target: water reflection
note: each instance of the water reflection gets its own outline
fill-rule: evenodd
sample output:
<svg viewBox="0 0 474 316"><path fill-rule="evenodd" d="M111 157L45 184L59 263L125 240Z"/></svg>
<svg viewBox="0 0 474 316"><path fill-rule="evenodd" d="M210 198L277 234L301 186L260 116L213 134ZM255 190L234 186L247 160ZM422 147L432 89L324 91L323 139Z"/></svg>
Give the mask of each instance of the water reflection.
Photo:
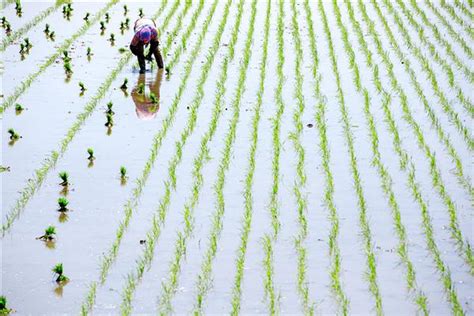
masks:
<svg viewBox="0 0 474 316"><path fill-rule="evenodd" d="M156 74L154 80L150 81L148 85L150 91L147 91L146 86L146 79L145 74L139 74L137 83L131 92L132 98L135 104L137 117L142 120L151 120L155 118L159 108L160 91L161 83L163 76L163 69L159 69Z"/></svg>

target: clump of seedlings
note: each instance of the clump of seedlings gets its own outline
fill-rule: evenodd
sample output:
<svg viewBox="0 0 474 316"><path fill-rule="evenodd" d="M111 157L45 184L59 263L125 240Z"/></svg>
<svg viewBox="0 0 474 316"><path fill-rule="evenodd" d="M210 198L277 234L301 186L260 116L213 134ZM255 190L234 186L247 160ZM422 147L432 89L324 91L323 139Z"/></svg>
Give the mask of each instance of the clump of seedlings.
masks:
<svg viewBox="0 0 474 316"><path fill-rule="evenodd" d="M49 24L45 24L45 28L43 32L45 33L47 37L49 36L50 32L50 28Z"/></svg>
<svg viewBox="0 0 474 316"><path fill-rule="evenodd" d="M65 74L67 75L68 79L72 74L73 73L71 64L68 60L67 62L64 62L64 66Z"/></svg>
<svg viewBox="0 0 474 316"><path fill-rule="evenodd" d="M111 115L115 114L113 110L112 111L113 104L112 102L108 102L107 105L107 110L105 112L106 114L110 114Z"/></svg>
<svg viewBox="0 0 474 316"><path fill-rule="evenodd" d="M129 10L127 5L125 5L123 6L124 12L124 16L127 15Z"/></svg>
<svg viewBox="0 0 474 316"><path fill-rule="evenodd" d="M130 19L127 17L125 20L124 24L127 29L129 28L130 23Z"/></svg>
<svg viewBox="0 0 474 316"><path fill-rule="evenodd" d="M92 148L88 148L87 151L88 155L89 155L87 159L91 162L93 162L95 160L94 151Z"/></svg>
<svg viewBox="0 0 474 316"><path fill-rule="evenodd" d="M4 26L5 31L8 36L10 34L12 30L11 28L11 24L8 22L6 22L6 24Z"/></svg>
<svg viewBox="0 0 474 316"><path fill-rule="evenodd" d="M68 51L64 50L66 51L63 51L63 56L62 58L64 62L69 62L71 61L71 57L69 55Z"/></svg>
<svg viewBox="0 0 474 316"><path fill-rule="evenodd" d="M66 187L69 185L69 176L67 172L65 171L63 171L59 173L59 178L63 181L60 184L61 186Z"/></svg>
<svg viewBox="0 0 474 316"><path fill-rule="evenodd" d="M113 47L115 43L115 37L114 33L111 33L109 39L108 39L110 42Z"/></svg>
<svg viewBox="0 0 474 316"><path fill-rule="evenodd" d="M55 265L52 270L57 276L56 281L56 283L63 283L68 281L69 280L64 274L63 268L63 264L61 263L59 263Z"/></svg>
<svg viewBox="0 0 474 316"><path fill-rule="evenodd" d="M9 135L10 133L10 140L15 141L19 139L20 138L22 137L12 128L9 128L7 132L8 132Z"/></svg>
<svg viewBox="0 0 474 316"><path fill-rule="evenodd" d="M46 241L53 241L55 238L56 234L56 230L55 226L51 226L50 224L45 230L44 235L41 236L36 238L36 239Z"/></svg>
<svg viewBox="0 0 474 316"><path fill-rule="evenodd" d="M168 80L171 74L171 70L169 66L166 66L165 69L165 74L167 78Z"/></svg>
<svg viewBox="0 0 474 316"><path fill-rule="evenodd" d="M73 4L69 3L65 5L64 5L62 9L63 17L67 19L68 20L70 20L72 13L73 10L72 5Z"/></svg>
<svg viewBox="0 0 474 316"><path fill-rule="evenodd" d="M20 0L16 0L15 3L15 8L17 16L20 17L22 16L22 9L21 2Z"/></svg>
<svg viewBox="0 0 474 316"><path fill-rule="evenodd" d="M110 15L107 11L107 13L105 13L104 19L105 17L105 22L108 23L110 22Z"/></svg>
<svg viewBox="0 0 474 316"><path fill-rule="evenodd" d="M106 121L105 126L109 128L110 128L114 125L113 118L113 114L111 113L106 113Z"/></svg>
<svg viewBox="0 0 474 316"><path fill-rule="evenodd" d="M69 201L64 197L59 197L58 200L58 204L59 208L58 211L61 212L67 212L69 209L68 210L67 206L69 203Z"/></svg>
<svg viewBox="0 0 474 316"><path fill-rule="evenodd" d="M120 169L120 175L121 185L125 185L128 178L127 173L127 169L123 166L121 166Z"/></svg>
<svg viewBox="0 0 474 316"><path fill-rule="evenodd" d="M55 33L56 32L52 31L49 33L49 37L48 37L51 41L55 41Z"/></svg>
<svg viewBox="0 0 474 316"><path fill-rule="evenodd" d="M127 83L128 85L128 80L129 79L125 78L122 85L121 84L120 89L125 90L128 88Z"/></svg>
<svg viewBox="0 0 474 316"><path fill-rule="evenodd" d="M139 8L139 14L138 14L140 18L143 18L144 16L143 8Z"/></svg>
<svg viewBox="0 0 474 316"><path fill-rule="evenodd" d="M13 311L7 307L7 300L5 296L0 296L0 315L8 315Z"/></svg>
<svg viewBox="0 0 474 316"><path fill-rule="evenodd" d="M92 49L90 47L87 47L87 50L86 55L89 62L91 59L92 54L93 56Z"/></svg>
<svg viewBox="0 0 474 316"><path fill-rule="evenodd" d="M33 45L31 43L29 39L30 38L25 38L24 41L25 46L27 50L31 49Z"/></svg>
<svg viewBox="0 0 474 316"><path fill-rule="evenodd" d="M83 19L84 21L89 22L90 13L88 11Z"/></svg>
<svg viewBox="0 0 474 316"><path fill-rule="evenodd" d="M106 28L105 23L104 21L100 21L100 29L102 32L103 33L104 32Z"/></svg>
<svg viewBox="0 0 474 316"><path fill-rule="evenodd" d="M18 103L16 103L15 106L15 111L17 115L21 114L21 113L24 109L22 105Z"/></svg>
<svg viewBox="0 0 474 316"><path fill-rule="evenodd" d="M126 28L126 26L124 22L120 22L120 30L122 35L123 35Z"/></svg>
<svg viewBox="0 0 474 316"><path fill-rule="evenodd" d="M80 88L80 94L81 96L84 95L84 94L87 89L84 84L83 82L79 82L78 84Z"/></svg>
<svg viewBox="0 0 474 316"><path fill-rule="evenodd" d="M0 21L1 27L5 28L3 27L7 26L5 25L9 23L6 18L7 17L3 16L0 18Z"/></svg>

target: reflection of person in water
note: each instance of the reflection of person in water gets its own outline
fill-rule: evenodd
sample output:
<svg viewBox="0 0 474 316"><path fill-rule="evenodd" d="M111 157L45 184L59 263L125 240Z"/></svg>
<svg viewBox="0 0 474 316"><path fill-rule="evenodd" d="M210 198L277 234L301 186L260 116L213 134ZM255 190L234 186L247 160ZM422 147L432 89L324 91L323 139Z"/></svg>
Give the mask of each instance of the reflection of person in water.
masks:
<svg viewBox="0 0 474 316"><path fill-rule="evenodd" d="M150 120L154 118L159 109L160 89L162 79L163 75L163 69L159 69L156 74L155 80L150 82L149 86L150 90L148 94L145 88L145 84L146 82L144 73L139 75L137 84L133 89L131 93L132 98L135 104L136 108L137 117L142 120ZM152 92L155 97L154 99L150 96Z"/></svg>

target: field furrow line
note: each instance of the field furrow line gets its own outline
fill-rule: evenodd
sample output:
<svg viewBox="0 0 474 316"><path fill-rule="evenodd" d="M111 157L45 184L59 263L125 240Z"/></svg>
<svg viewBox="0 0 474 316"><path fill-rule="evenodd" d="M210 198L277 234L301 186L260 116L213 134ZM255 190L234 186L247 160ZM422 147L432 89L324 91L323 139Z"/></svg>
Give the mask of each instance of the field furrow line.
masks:
<svg viewBox="0 0 474 316"><path fill-rule="evenodd" d="M461 89L455 82L454 72L451 67L444 58L440 56L436 49L436 46L429 41L425 35L424 30L420 25L413 17L410 11L406 7L403 2L400 1L400 6L404 14L408 19L411 26L416 29L420 41L428 48L431 55L434 59L442 68L448 77L449 85L455 90L457 99L463 106L472 119L474 116L474 107L469 97L464 95L464 93ZM404 35L408 48L413 46L410 35L398 16L398 15L391 4L387 6L390 13L395 16L395 19L399 28ZM423 56L419 48L414 48L417 55L421 55L423 60L427 58ZM474 75L470 80L472 84L474 81ZM427 64L427 62L423 61L423 65ZM437 82L435 82L436 86Z"/></svg>
<svg viewBox="0 0 474 316"><path fill-rule="evenodd" d="M308 232L308 225L306 216L307 210L307 198L303 192L306 188L307 178L305 168L305 150L300 139L303 129L302 116L304 111L305 105L304 97L302 88L304 79L301 69L303 61L303 54L301 41L295 0L291 0L291 29L294 46L295 56L295 73L294 96L296 104L293 114L293 119L294 129L289 136L293 144L294 150L297 156L296 171L297 178L294 183L292 190L295 196L297 206L296 207L298 214L299 230L294 238L295 248L297 255L297 289L303 304L303 310L305 314L312 315L314 314L315 303L310 301L310 295L306 277L306 270L307 266L306 255L308 249L304 246Z"/></svg>
<svg viewBox="0 0 474 316"><path fill-rule="evenodd" d="M97 287L103 285L105 281L110 268L117 256L123 236L130 222L134 210L138 205L140 196L145 186L156 159L163 140L173 123L177 110L191 73L192 67L201 49L203 41L207 33L211 21L218 3L214 2L210 9L199 34L196 42L185 63L184 70L181 83L173 99L167 115L163 121L161 129L155 134L150 151L150 155L147 160L140 176L136 180L136 186L132 191L132 195L127 201L124 206L124 216L118 227L116 233L116 237L110 248L102 258L100 265L100 274L99 281L93 281L90 285L89 290L83 303L82 308L83 314L87 314L93 306L95 299ZM183 36L189 36L192 30L195 28L197 19L193 18L186 31ZM201 10L198 9L195 14L200 14Z"/></svg>
<svg viewBox="0 0 474 316"><path fill-rule="evenodd" d="M389 59L387 53L383 49L380 43L377 32L375 32L373 21L368 17L364 4L359 0L359 6L362 12L364 19L369 26L370 32L376 43L376 47L384 62L389 73L392 88L396 91L400 98L403 112L403 117L412 128L415 134L418 145L425 155L430 164L430 172L433 187L439 195L446 207L450 218L450 227L452 236L460 250L464 254L464 258L470 269L471 274L474 274L474 259L470 245L467 239L464 238L462 233L459 228L456 205L447 191L438 166L435 153L430 149L425 140L420 126L414 118L408 105L408 98L398 82L393 72L393 65ZM460 181L464 181L468 187L465 187L471 198L474 194L470 186L470 179L464 179L462 165L460 162L456 162L457 174ZM415 75L413 71L409 72L416 89L424 104L426 109L429 109L428 102L416 80ZM394 38L377 4L373 2L379 17L384 23L384 27L392 43L394 43ZM439 120L435 120L434 115L429 115L433 122L437 124L435 125L438 135L444 136ZM447 147L451 155L456 153L451 145ZM445 137L445 144L450 145L449 138ZM405 67L409 61L405 59ZM411 69L406 67L407 71ZM456 154L453 158L458 156Z"/></svg>
<svg viewBox="0 0 474 316"><path fill-rule="evenodd" d="M398 240L397 252L406 269L406 278L408 290L414 293L413 299L418 308L424 315L428 315L427 298L419 288L416 282L416 276L413 264L409 257L408 250L408 243L406 235L406 229L401 219L400 209L394 192L392 188L392 179L387 169L382 162L379 150L379 137L375 125L375 121L370 109L371 105L370 97L366 87L361 85L358 91L364 98L364 114L369 132L369 136L371 141L372 157L372 164L376 169L380 179L381 188L386 196L391 212L394 227L397 234ZM373 69L374 65L366 52L368 51L360 26L354 17L354 13L350 2L346 1L351 22L355 29L366 60L367 66ZM345 38L346 53L351 60L355 53L347 38L347 29L342 22L340 12L337 1L333 0L333 6L336 14L338 25ZM389 94L384 91L383 106L384 109L388 109L388 105L391 99ZM358 69L357 61L351 61L353 69ZM358 77L355 75L356 71L353 71L354 81ZM387 121L391 121L391 116L390 114Z"/></svg>
<svg viewBox="0 0 474 316"><path fill-rule="evenodd" d="M152 227L146 234L146 245L142 255L136 260L137 266L127 275L127 282L122 291L122 302L121 306L122 314L131 314L133 295L137 285L145 273L145 269L149 268L153 260L156 245L161 233L161 230L165 223L165 221L171 199L171 195L176 189L176 169L181 161L183 150L188 138L192 135L197 122L197 112L202 102L204 95L204 85L206 82L220 45L232 2L233 1L229 0L226 4L216 35L206 57L206 62L202 67L201 73L197 82L196 93L189 107L190 112L185 128L180 135L179 140L176 144L174 156L170 159L168 169L168 177L165 183L165 195L160 199L158 207L152 218ZM203 164L208 155L207 151L203 152L206 147L204 144L201 148L202 155L194 161L196 168ZM202 177L199 177L192 190L193 196L196 200L193 204L193 208L196 204L200 186L202 183ZM215 130L220 111L215 109L213 113L213 120L210 126L212 136ZM186 221L187 226L192 225L192 221ZM218 1L214 1L213 7L217 7Z"/></svg>
<svg viewBox="0 0 474 316"><path fill-rule="evenodd" d="M86 33L87 30L93 25L98 22L101 18L110 8L116 4L120 0L111 0L99 11L91 18L87 21L84 24L80 29L69 38L64 41L56 50L56 52L49 56L43 64L41 64L35 72L27 76L23 82L15 88L12 94L6 97L4 102L0 105L0 116L3 116L3 112L14 104L16 101L43 72L61 56L63 52L67 50L73 42Z"/></svg>
<svg viewBox="0 0 474 316"><path fill-rule="evenodd" d="M472 22L474 22L474 12L472 12L473 6L473 2L472 0L468 0L469 8L466 7L464 3L460 0L454 0L454 5L463 12L463 14L467 16L471 21Z"/></svg>
<svg viewBox="0 0 474 316"><path fill-rule="evenodd" d="M471 28L470 23L468 23L462 19L460 15L459 16L453 6L449 4L446 0L440 0L440 4L454 21L461 27L463 28L465 32L469 34L471 40L474 40L474 30Z"/></svg>
<svg viewBox="0 0 474 316"><path fill-rule="evenodd" d="M384 112L385 120L388 126L389 131L392 135L394 148L399 157L401 169L406 171L408 179L408 186L414 198L419 205L422 214L423 222L423 228L429 250L440 274L442 278L443 284L453 311L459 311L460 306L455 289L446 264L441 259L440 254L434 239L431 221L426 203L420 192L419 184L416 182L414 164L407 152L402 148L401 139L391 111L389 107L391 100L390 94L383 88L378 71L378 66L373 64L372 71L375 86L379 93L383 93L384 101L382 104ZM362 39L361 44L367 47L361 28L356 26L359 38ZM350 12L354 12L350 8L350 1L345 0ZM371 24L370 33L374 32L373 24ZM374 23L365 16L366 21ZM376 45L380 51L382 46ZM350 21L355 22L353 16ZM387 56L385 51L382 56ZM354 23L354 25L359 25Z"/></svg>
<svg viewBox="0 0 474 316"><path fill-rule="evenodd" d="M464 52L468 55L471 60L474 58L474 53L473 55L472 49L469 44L467 44L463 37L457 32L453 29L451 25L446 19L433 4L429 0L425 0L424 2L428 7L435 15L441 22L448 31L448 32L455 41L460 45Z"/></svg>
<svg viewBox="0 0 474 316"><path fill-rule="evenodd" d="M474 73L469 63L466 65L463 60L454 52L450 42L443 37L440 32L436 25L431 22L424 11L420 9L415 0L409 0L416 13L420 16L423 21L424 25L429 27L431 30L438 43L445 47L446 52L459 69L462 69L465 75L469 80L472 83L474 79ZM398 4L403 7L405 4L398 0L397 1Z"/></svg>
<svg viewBox="0 0 474 316"><path fill-rule="evenodd" d="M327 98L321 94L320 85L322 78L318 71L319 67L319 60L318 51L316 45L316 35L314 31L312 15L308 0L306 0L304 5L310 41L311 51L313 57L312 74L315 81L315 92L317 100L315 120L316 120L319 134L319 146L322 157L322 166L325 176L324 203L329 212L329 218L331 222L331 226L329 236L329 254L331 258L330 274L331 278L331 287L341 313L346 316L349 312L349 307L350 303L344 291L341 280L341 256L338 244L339 230L339 218L334 198L334 180L330 164L331 157L327 133L326 111L327 107Z"/></svg>
<svg viewBox="0 0 474 316"><path fill-rule="evenodd" d="M353 179L354 189L357 196L359 212L359 224L364 242L364 251L366 254L366 265L370 292L371 292L375 301L375 310L378 315L383 315L382 299L377 281L377 272L375 255L373 249L372 235L369 222L367 216L367 205L364 194L364 190L362 186L356 154L354 147L354 136L351 128L351 124L349 116L342 86L340 80L340 75L336 59L332 38L322 0L318 0L318 7L323 19L323 24L328 42L333 74L336 80L338 99L344 130L344 134L348 148L350 159L350 165ZM349 51L350 44L343 34L344 43L346 51ZM354 58L352 55L351 60L351 66L352 70L356 69L354 65ZM355 76L357 82L356 87L360 88L360 81L359 77ZM338 16L339 21L340 23L340 16ZM346 31L345 36L348 36Z"/></svg>
<svg viewBox="0 0 474 316"><path fill-rule="evenodd" d="M453 110L445 95L439 86L437 77L432 69L428 60L423 54L419 46L414 45L409 34L404 27L403 23L398 15L394 13L393 7L389 1L384 0L384 2L389 11L394 17L397 25L404 36L403 37L407 46L413 51L428 79L438 99L443 110L459 132L471 151L474 150L474 141L470 130L462 122L458 113ZM474 112L474 109L471 103L464 95L462 91L458 88L456 91L460 101L464 101L464 106L467 112L472 116ZM411 67L407 63L405 67L414 81L414 78L411 74L414 70L408 70ZM396 49L398 57L401 59L403 55L398 47ZM392 35L389 34L389 38L392 39Z"/></svg>
<svg viewBox="0 0 474 316"><path fill-rule="evenodd" d="M3 39L0 45L0 52L3 52L10 45L16 40L25 35L31 28L35 26L59 8L66 1L62 0L54 2L56 3L42 11L37 15L30 21L23 25L22 27L8 35Z"/></svg>

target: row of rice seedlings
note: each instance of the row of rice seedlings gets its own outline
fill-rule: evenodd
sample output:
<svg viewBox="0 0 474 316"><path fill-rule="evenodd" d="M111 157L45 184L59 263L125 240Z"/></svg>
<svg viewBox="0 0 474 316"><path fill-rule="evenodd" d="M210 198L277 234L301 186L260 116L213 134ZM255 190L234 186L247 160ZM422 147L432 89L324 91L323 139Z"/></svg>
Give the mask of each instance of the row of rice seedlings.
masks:
<svg viewBox="0 0 474 316"><path fill-rule="evenodd" d="M474 12L472 12L472 8L474 7L473 2L473 0L469 0L467 1L470 8L466 8L465 4L462 1L458 0L454 0L454 4L460 11L472 21L470 22L474 22Z"/></svg>
<svg viewBox="0 0 474 316"><path fill-rule="evenodd" d="M406 150L402 148L400 135L392 114L388 105L391 101L389 93L383 89L380 79L377 65L375 65L372 72L374 79L374 83L379 93L383 93L385 100L382 104L386 121L388 126L389 131L393 137L393 145L399 157L401 168L408 173L408 187L410 188L412 195L418 203L422 213L423 223L422 223L429 251L432 255L442 279L445 290L447 292L449 301L451 302L453 311L461 311L455 290L447 267L441 259L440 254L434 239L431 221L426 203L421 194L419 184L416 182L414 165ZM387 68L394 67L389 60L387 53L383 50L379 39L375 36L376 32L373 22L369 19L362 2L359 2L363 17L369 26L369 31L375 39L376 47L384 62L388 65ZM356 28L360 37L363 41L363 46L368 47L360 28ZM346 4L349 8L350 2L346 0Z"/></svg>
<svg viewBox="0 0 474 316"><path fill-rule="evenodd" d="M407 9L404 3L401 0L399 3L402 10L404 14L408 19L411 26L416 29L418 36L419 40L429 49L431 55L434 59L442 68L448 77L448 81L450 86L456 90L456 96L459 101L463 106L471 117L474 117L474 109L471 100L465 96L463 92L457 84L455 83L454 72L452 68L444 58L438 54L435 44L434 46L425 35L424 29L413 17L410 10ZM405 37L409 37L407 30L403 26L403 24L399 24L400 28L405 35ZM392 14L396 14L396 10L390 9L391 5L390 4L389 10ZM470 83L474 82L474 74L470 79ZM399 20L397 17L397 21Z"/></svg>
<svg viewBox="0 0 474 316"><path fill-rule="evenodd" d="M458 223L456 206L446 189L437 163L435 154L426 143L420 126L415 120L408 105L408 98L399 84L393 72L393 65L379 45L378 34L374 29L373 22L366 16L365 5L359 1L359 5L362 11L364 18L368 22L371 34L376 42L377 48L381 54L384 62L389 70L389 74L392 87L400 97L403 113L403 117L412 128L419 146L421 150L425 153L426 157L430 164L430 173L432 180L432 184L447 208L450 218L450 227L453 239L455 240L459 250L463 253L465 261L469 264L470 272L474 274L474 259L470 244L463 236ZM426 110L430 110L429 115L435 128L440 136L445 136L442 132L441 126L430 108L427 100L423 93L422 89L417 81L413 70L409 68L408 60L404 59L399 50L395 51L399 53L399 58L405 62L405 67L408 72L417 92L422 100ZM392 44L392 47L397 48L393 35L376 2L372 0L377 13L383 24L386 32ZM464 181L468 186L470 182L468 179L463 179L462 169L457 168L462 166L460 162L456 162L457 174L460 181ZM456 152L452 146L447 147L451 155ZM468 193L473 197L473 190L469 187L467 187ZM446 136L443 140L450 145L449 139Z"/></svg>
<svg viewBox="0 0 474 316"><path fill-rule="evenodd" d="M203 41L208 29L214 13L216 5L214 3L210 10L199 35L197 41L185 63L183 76L177 92L172 102L167 115L162 122L162 127L154 137L151 148L151 153L140 176L136 181L137 186L132 191L132 197L128 199L124 206L124 218L120 223L116 233L116 238L111 247L102 258L100 265L100 272L99 281L93 281L91 284L85 300L82 306L82 313L85 314L91 309L94 303L97 286L104 283L109 270L117 255L123 235L129 224L133 211L137 206L142 192L155 161L163 140L173 123L178 107L191 73L192 67L200 51ZM189 35L189 29L195 25L189 24L184 36Z"/></svg>
<svg viewBox="0 0 474 316"><path fill-rule="evenodd" d="M10 33L9 35L4 38L0 44L0 52L4 52L3 51L16 40L25 35L31 28L35 26L59 8L63 1L57 1L55 4L49 7L42 11L37 15L30 21L22 26L22 27L15 31Z"/></svg>
<svg viewBox="0 0 474 316"><path fill-rule="evenodd" d="M310 302L310 295L306 277L306 269L307 265L306 258L307 249L304 247L308 231L308 225L306 216L307 210L307 198L303 192L306 188L307 178L305 170L305 151L300 139L303 128L301 118L303 114L305 106L302 88L304 79L301 70L301 65L303 61L303 53L299 29L295 0L291 0L291 5L292 12L291 21L291 29L294 46L295 56L295 71L294 96L296 103L293 113L293 119L294 129L289 136L292 141L297 158L296 169L296 173L297 177L294 182L293 191L296 200L299 226L299 230L294 238L294 242L297 254L297 289L302 301L304 314L314 315L314 302Z"/></svg>
<svg viewBox="0 0 474 316"><path fill-rule="evenodd" d="M4 236L5 234L24 209L31 198L41 186L50 170L54 167L59 159L66 151L70 143L87 119L88 119L95 109L100 100L104 97L107 91L117 76L129 61L132 55L130 52L117 62L117 67L113 70L110 73L98 89L96 93L86 105L83 112L77 115L76 120L68 130L65 137L60 141L59 150L53 150L43 161L41 166L35 170L33 178L28 182L27 186L20 191L20 195L11 211L6 214L1 230L1 235ZM166 5L167 1L164 1L161 10ZM67 52L65 49L63 52Z"/></svg>
<svg viewBox="0 0 474 316"><path fill-rule="evenodd" d="M449 4L446 0L441 0L439 3L448 13L451 18L458 23L471 38L471 40L474 40L474 31L467 22L462 19L456 12L456 11L453 6Z"/></svg>
<svg viewBox="0 0 474 316"><path fill-rule="evenodd" d="M352 132L350 120L340 79L340 75L336 59L332 38L323 4L321 0L319 0L317 5L322 16L323 24L329 48L329 56L331 60L332 70L336 80L338 99L342 120L344 132L350 158L350 164L353 180L353 184L357 196L359 212L359 224L364 245L364 251L366 254L367 276L369 284L369 288L375 300L375 309L378 316L383 314L382 300L379 288L377 282L377 270L371 231L367 216L367 206L361 181L356 154L354 147L354 136ZM347 30L341 29L345 49L350 59L350 68L356 73L357 66L355 62L354 54L347 36ZM356 88L360 91L361 86L360 81L360 77L354 75L356 82ZM340 14L336 11L337 24L342 24Z"/></svg>
<svg viewBox="0 0 474 316"><path fill-rule="evenodd" d="M318 70L320 60L316 44L316 35L314 31L313 25L312 13L309 4L309 0L306 0L304 6L306 17L306 23L308 28L312 58L312 65L311 70L315 83L315 94L317 101L315 119L316 120L319 134L319 146L322 157L322 163L325 179L324 202L325 207L329 210L329 216L331 224L329 235L329 253L331 261L330 268L331 288L341 312L344 315L348 315L350 302L345 293L343 288L340 275L341 269L341 259L340 250L338 245L339 229L339 219L334 198L334 180L330 165L330 152L327 134L327 125L325 116L327 105L327 100L325 96L321 94L320 87L321 76Z"/></svg>
<svg viewBox="0 0 474 316"><path fill-rule="evenodd" d="M222 18L220 22L216 36L213 40L213 44L210 48L206 57L206 62L202 67L195 95L191 103L189 116L186 125L187 126L182 132L176 145L174 156L170 159L168 169L168 178L165 182L165 194L160 201L157 209L152 219L152 227L146 234L146 244L142 256L138 259L136 268L128 274L126 283L122 293L122 301L121 308L122 314L131 314L132 302L134 291L139 282L142 278L146 268L149 267L153 259L155 247L164 224L171 200L171 194L176 188L176 169L181 161L183 149L189 137L193 132L197 122L197 112L201 104L204 97L204 87L215 59L227 21L227 19L232 1L229 0L226 4ZM189 202L185 208L185 215L186 231L192 229L192 220L188 217L192 208L194 208L198 201L200 187L202 184L202 177L199 172L208 156L207 143L214 133L217 126L217 121L220 114L220 109L214 109L212 119L209 128L210 129L205 135L201 143L201 151L194 161L194 169L193 174L195 181L193 185L191 202ZM180 235L179 247L183 247L183 243L185 237ZM216 0L213 5L214 9L218 2ZM177 254L180 253L177 248Z"/></svg>
<svg viewBox="0 0 474 316"><path fill-rule="evenodd" d="M359 93L362 93L364 97L364 113L369 131L369 135L371 140L372 158L372 164L376 169L380 178L380 185L387 198L391 211L394 227L397 234L398 240L397 252L406 269L406 275L407 287L410 292L414 293L413 298L418 307L419 311L426 315L428 315L427 298L422 291L418 289L416 282L416 276L413 264L408 255L408 243L406 235L406 229L402 222L399 205L396 199L392 186L392 179L387 169L383 164L379 150L379 137L375 125L375 121L370 109L370 98L366 87L361 86ZM359 22L355 19L353 10L350 1L346 0L348 10L351 23L358 37L359 43L363 50L368 68L374 69L374 65L371 58L371 53L368 49ZM382 87L378 77L376 70L374 81L379 93L383 93L382 106L388 115L386 121L390 123L396 138L399 139L398 132L394 123L388 106L391 101L390 95ZM341 30L347 31L340 18L340 12L337 2L333 0L333 5L338 21L338 25ZM348 56L352 56L353 50L351 45L345 49L352 51ZM353 66L358 68L357 63Z"/></svg>
<svg viewBox="0 0 474 316"><path fill-rule="evenodd" d="M424 2L438 18L448 31L448 32L455 41L460 45L464 52L468 55L470 59L474 59L474 55L471 47L459 33L455 31L451 25L446 19L433 4L429 0L425 0Z"/></svg>
<svg viewBox="0 0 474 316"><path fill-rule="evenodd" d="M2 115L4 111L15 103L16 101L29 87L43 72L61 56L62 52L67 50L78 38L85 34L90 27L97 22L98 22L102 15L104 14L113 6L119 1L117 0L110 0L101 10L96 13L89 23L85 23L80 29L67 39L57 48L55 53L48 57L44 63L40 65L36 71L25 78L20 85L15 88L12 94L5 98L5 100L0 107L0 115Z"/></svg>
<svg viewBox="0 0 474 316"><path fill-rule="evenodd" d="M415 10L416 14L420 16L423 22L423 26L428 26L431 30L438 43L445 47L446 52L459 69L462 69L465 75L470 81L472 83L474 79L474 73L469 65L464 64L463 59L461 58L454 52L450 42L443 37L435 24L431 22L430 18L428 18L425 12L419 8L418 4L413 0L409 0ZM397 1L401 7L402 6L401 1Z"/></svg>
<svg viewBox="0 0 474 316"><path fill-rule="evenodd" d="M208 143L214 134L217 127L217 121L213 119L217 118L219 109L215 108L214 111L215 115L212 120L206 133L201 142L201 149L194 161L193 176L192 194L189 199L185 202L183 218L185 225L184 230L178 233L178 238L176 242L175 253L175 257L170 263L169 271L167 280L162 283L162 292L158 300L158 308L161 315L167 315L172 311L171 302L178 286L181 261L186 252L187 242L193 233L194 225L194 221L193 212L198 202L200 190L202 186L203 182L202 168L209 156L209 152ZM243 60L240 66L240 73L246 73L248 66L247 54L249 54L251 42L253 35L253 27L255 19L255 11L256 1L254 1L252 8L252 16L250 20L250 27L247 36L247 40ZM240 75L236 95L233 103L234 107L238 107L243 90L245 76ZM238 118L234 112L233 119L229 127L229 132L235 136L235 131ZM231 142L227 141L222 155L230 157ZM243 0L237 12L241 16L243 9L242 10ZM221 107L221 101L214 104ZM241 19L239 16L238 20L240 24ZM233 31L237 32L237 27Z"/></svg>
<svg viewBox="0 0 474 316"><path fill-rule="evenodd" d="M458 114L452 108L443 92L439 86L437 77L435 73L432 69L428 60L424 55L418 46L414 45L408 32L404 27L400 17L393 12L393 7L389 1L384 0L388 9L394 17L396 23L403 35L406 44L414 54L420 63L424 72L428 75L428 80L431 84L433 90L438 98L443 110L448 115L449 119L456 127L471 150L474 150L474 140L473 140L469 130L462 122ZM474 107L470 104L466 104L468 112L472 115L474 112ZM463 95L462 90L458 88L456 92L457 92L458 97L461 92L461 100L467 100ZM409 64L405 64L405 68L409 69ZM399 56L403 56L400 52Z"/></svg>
<svg viewBox="0 0 474 316"><path fill-rule="evenodd" d="M183 11L180 14L177 19L177 23L173 31L172 35L167 37L166 44L165 42L164 47L170 47L172 43L178 32L182 27L183 22L185 17L192 5L192 1L190 0L185 0L185 7ZM201 1L199 7L200 9L202 6Z"/></svg>

